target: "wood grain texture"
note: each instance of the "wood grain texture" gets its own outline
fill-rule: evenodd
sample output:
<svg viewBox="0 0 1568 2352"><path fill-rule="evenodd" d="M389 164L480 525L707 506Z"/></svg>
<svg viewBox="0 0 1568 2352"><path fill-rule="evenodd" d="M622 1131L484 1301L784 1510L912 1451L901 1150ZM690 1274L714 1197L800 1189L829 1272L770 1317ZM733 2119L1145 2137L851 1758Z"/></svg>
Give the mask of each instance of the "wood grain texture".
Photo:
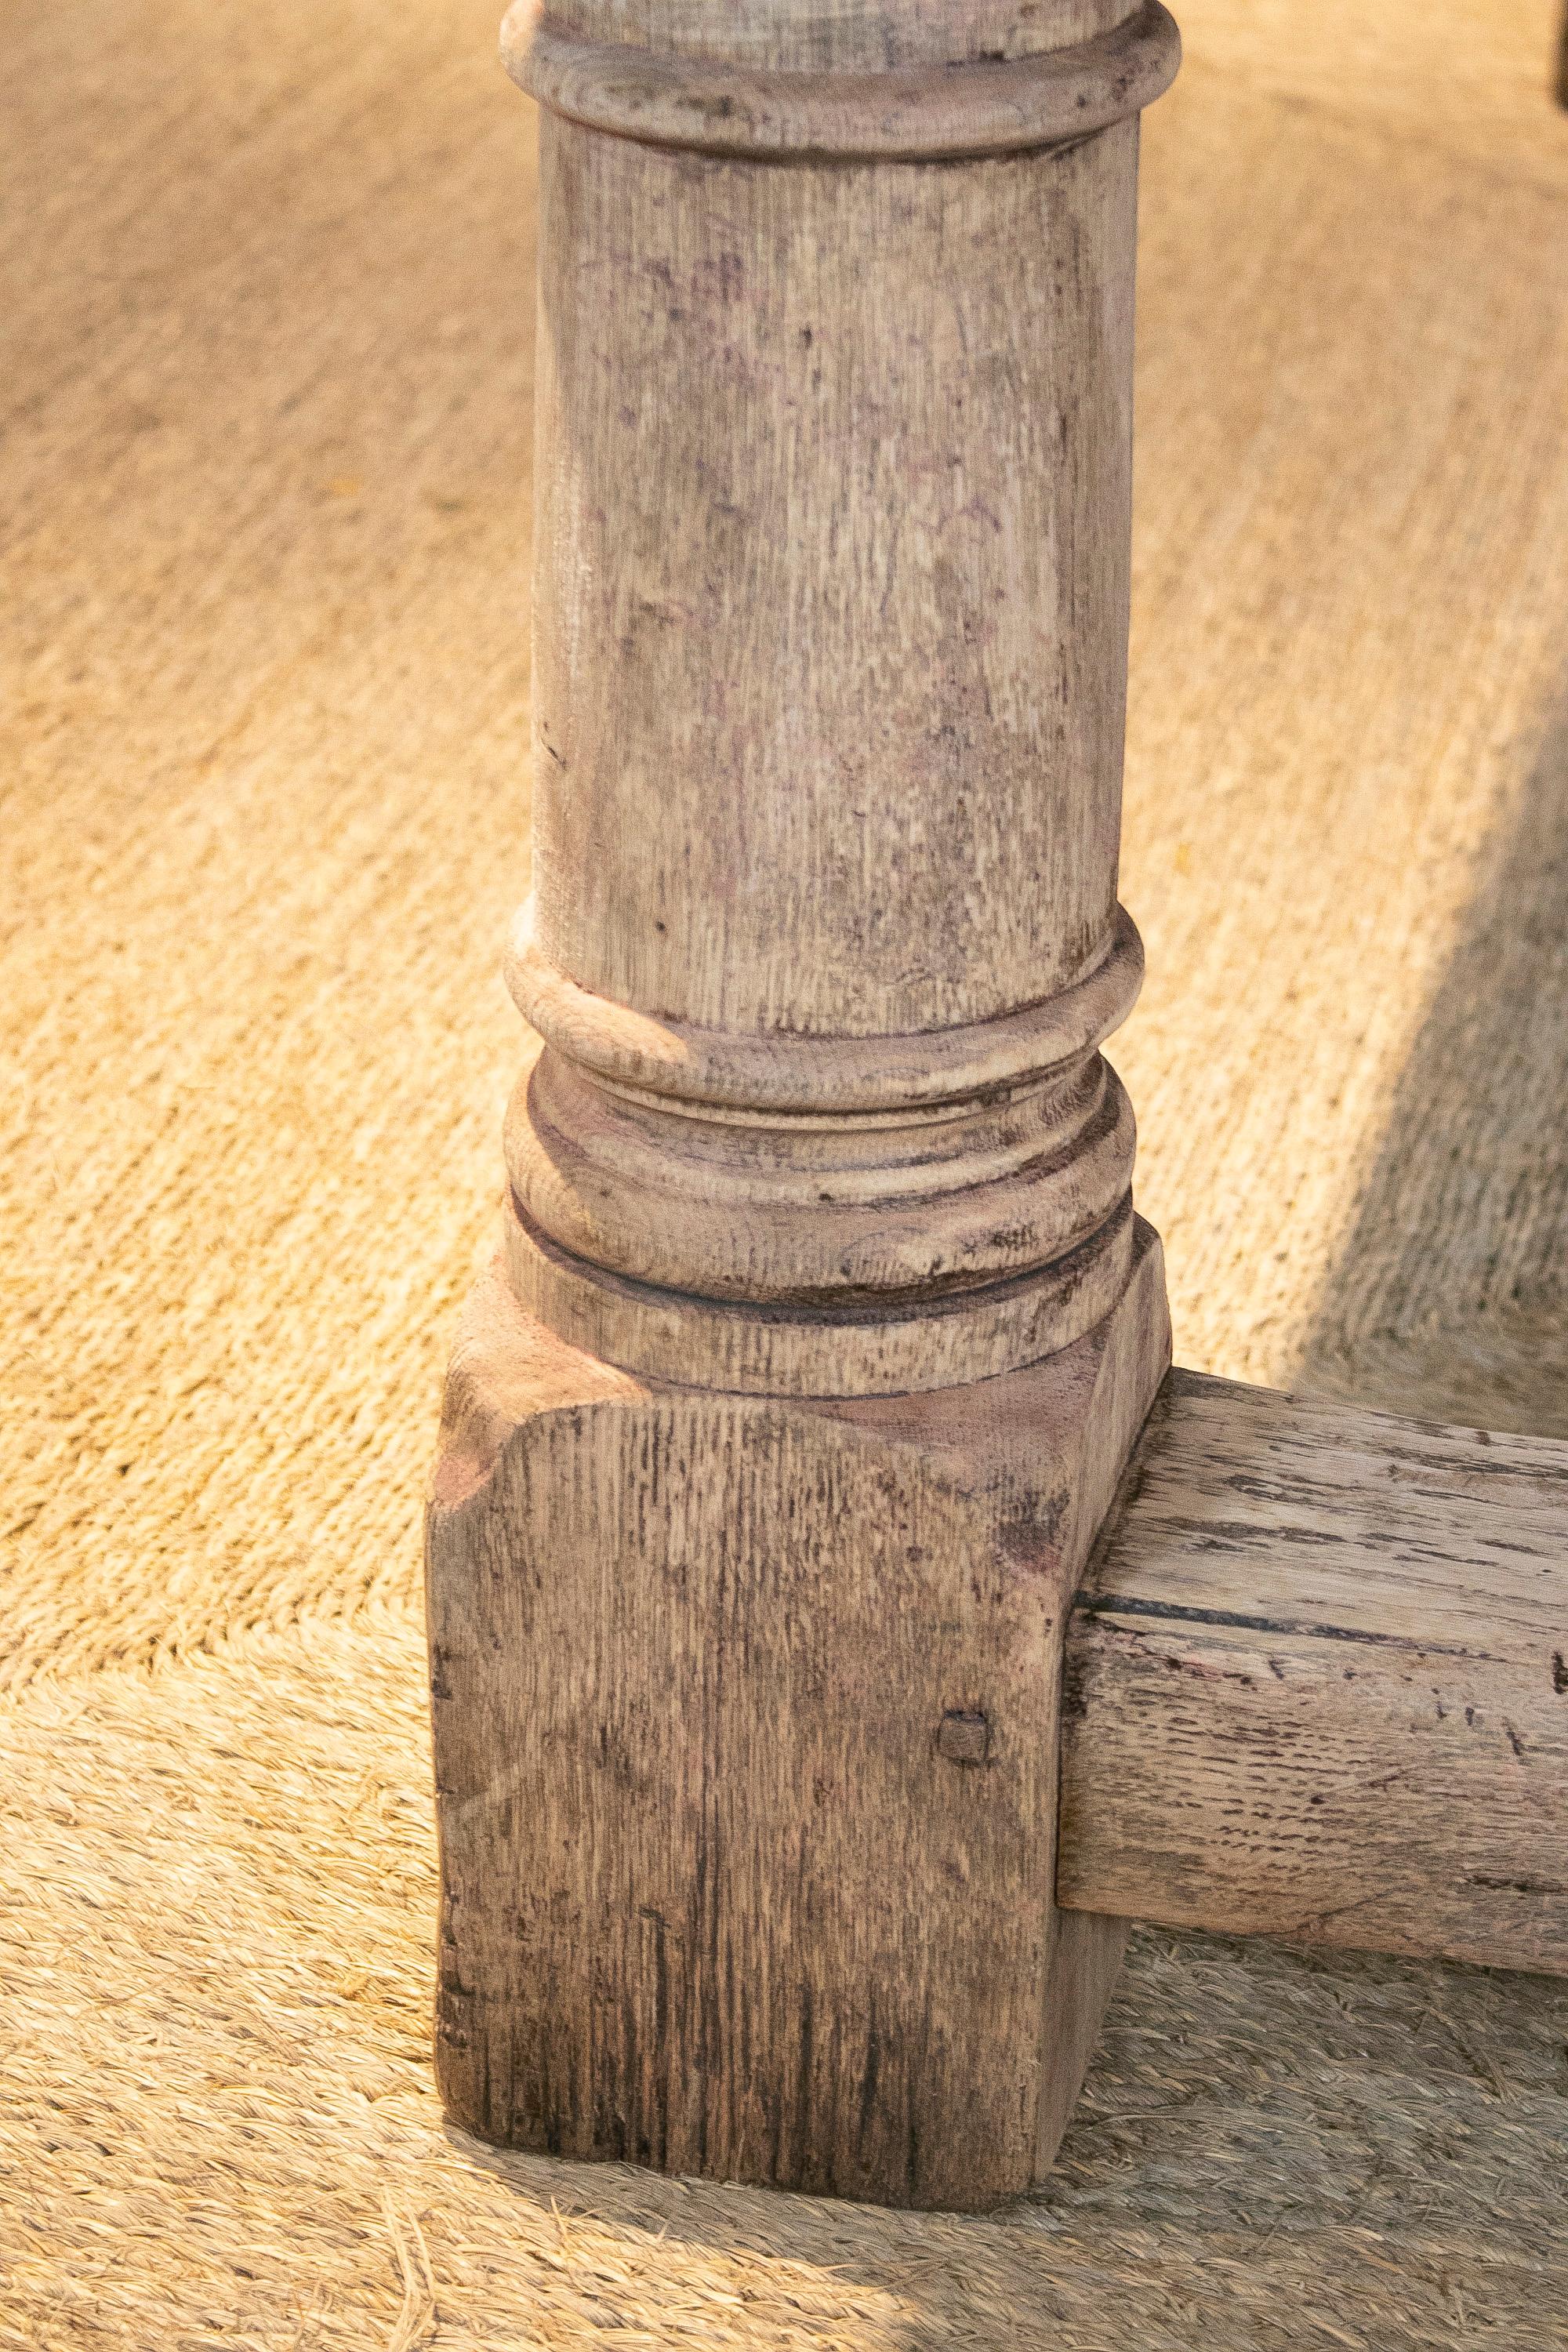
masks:
<svg viewBox="0 0 1568 2352"><path fill-rule="evenodd" d="M1016 57L984 8L930 13L943 47L905 73L899 11L863 5L874 71L795 47L807 20L756 4L705 16L729 55L657 45L701 12L595 8L538 26L519 73L547 102L542 127L535 629L535 900L507 975L538 1036L507 1118L504 1249L459 1341L428 1528L428 1594L443 1871L439 2076L449 2113L500 2143L926 2206L988 2206L1040 2177L1075 2099L1124 1933L1116 1920L1061 1924L1053 1900L1062 1631L1078 1577L1170 1354L1160 1247L1131 1214L1131 1109L1097 1047L1131 1005L1142 956L1115 895L1126 671L1137 110L1175 64L1169 19L1091 5L1045 8Z"/></svg>
<svg viewBox="0 0 1568 2352"><path fill-rule="evenodd" d="M1129 1202L1080 1247L1052 1265L1045 1280L1029 1276L892 1313L886 1305L842 1310L759 1308L619 1278L561 1251L520 1214L514 1201L503 1214L504 1252L520 1304L603 1360L655 1377L743 1394L810 1397L882 1396L949 1389L1005 1375L1075 1341L1108 1314L1125 1286L1132 1256L1134 1221Z"/></svg>
<svg viewBox="0 0 1568 2352"><path fill-rule="evenodd" d="M1182 1372L1172 1376L1130 1472L1127 1496L1079 1602L1068 1649L1059 1896L1066 1905L1173 1924L1568 1974L1568 1447L1551 1441L1481 1433L1286 1397Z"/></svg>
<svg viewBox="0 0 1568 2352"><path fill-rule="evenodd" d="M816 160L927 160L994 154L1085 138L1151 103L1170 84L1180 58L1179 36L1161 0L1148 0L1098 34L1010 53L994 46L976 51L948 36L956 55L901 69L881 58L874 71L760 69L731 58L676 53L575 36L551 13L542 19L533 0L518 0L503 26L502 56L520 84L557 114L584 126L637 141L710 153Z"/></svg>
<svg viewBox="0 0 1568 2352"><path fill-rule="evenodd" d="M541 123L535 618L535 936L541 954L588 992L671 1023L784 1040L938 1031L1007 1014L1068 987L1105 954L1114 922L1126 658L1137 128L1128 121L1076 148L945 167L763 165L670 152L584 130L545 112Z"/></svg>
<svg viewBox="0 0 1568 2352"><path fill-rule="evenodd" d="M545 1042L526 1068L508 1121L509 1255L522 1304L599 1357L650 1377L782 1394L879 1393L998 1376L1074 1342L1109 1310L1128 1274L1134 1127L1125 1096L1096 1049L1133 1003L1142 956L1115 898L1126 662L1137 108L1174 65L1174 32L1158 10L1043 9L1017 42L973 11L931 16L940 47L908 54L893 11L861 10L875 70L847 71L847 10L789 21L768 9L647 15L583 7L510 22L514 67L542 95L535 630L535 898L508 961L513 994ZM936 139L968 83L1080 89L1069 144L936 165L795 156L785 170L752 149L747 108L702 79L734 70L790 106L828 105L879 138L901 108ZM737 152L702 155L658 144L670 124L610 117L583 92L678 88Z"/></svg>
<svg viewBox="0 0 1568 2352"><path fill-rule="evenodd" d="M868 0L554 0L547 13L550 23L598 42L788 71L873 72L945 65L982 57L1011 58L1086 42L1113 28L1134 13L1139 0L897 0L897 5L868 5Z"/></svg>
<svg viewBox="0 0 1568 2352"><path fill-rule="evenodd" d="M521 1311L499 1272L475 1297L452 1385L426 1555L443 1895L437 2063L447 2111L481 2136L515 2146L924 2206L983 2207L1026 2188L1047 2167L1078 2091L1121 1944L1118 1921L1061 1923L1052 1903L1061 1641L1073 1587L1170 1353L1159 1245L1142 1228L1133 1277L1113 1314L1083 1342L1022 1373L937 1394L814 1404L650 1387L574 1353Z"/></svg>

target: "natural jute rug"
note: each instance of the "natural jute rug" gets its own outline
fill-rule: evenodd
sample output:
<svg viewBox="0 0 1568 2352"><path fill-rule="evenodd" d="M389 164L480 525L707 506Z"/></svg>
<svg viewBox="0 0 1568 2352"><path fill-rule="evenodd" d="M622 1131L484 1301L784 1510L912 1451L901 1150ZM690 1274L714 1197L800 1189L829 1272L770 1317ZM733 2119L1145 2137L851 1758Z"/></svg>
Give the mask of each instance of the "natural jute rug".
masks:
<svg viewBox="0 0 1568 2352"><path fill-rule="evenodd" d="M428 2076L432 1840L416 1585L418 1515L454 1304L489 1246L502 1103L519 1038L495 973L506 915L525 887L525 584L531 212L529 112L491 63L497 0L21 0L1 12L5 609L4 826L5 1700L0 1713L0 2346L136 2352L616 2345L1134 2352L1562 2346L1568 2338L1568 1989L1522 1978L1143 1936L1055 2179L1037 2201L984 2222L914 2218L500 2158L443 2129ZM1167 1236L1184 1360L1245 1376L1568 1436L1568 120L1549 103L1556 0L1187 0L1188 70L1146 130L1135 644L1124 890L1151 950L1147 997L1116 1050L1142 1120L1142 1202Z"/></svg>

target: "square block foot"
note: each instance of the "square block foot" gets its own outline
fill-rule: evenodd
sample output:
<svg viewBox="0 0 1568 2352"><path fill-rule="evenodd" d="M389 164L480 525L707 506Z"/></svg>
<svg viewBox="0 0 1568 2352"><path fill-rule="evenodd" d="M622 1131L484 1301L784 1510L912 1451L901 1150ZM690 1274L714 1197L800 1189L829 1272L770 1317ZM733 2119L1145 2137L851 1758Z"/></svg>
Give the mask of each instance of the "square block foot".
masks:
<svg viewBox="0 0 1568 2352"><path fill-rule="evenodd" d="M784 1401L656 1387L575 1350L522 1315L498 1272L471 1298L451 1370L426 1563L443 1881L437 2063L448 2113L474 2133L508 2146L921 2207L980 2210L1028 2188L1047 2168L1079 2087L1121 1948L1121 1923L1058 1913L1054 1903L1061 1645L1069 1601L1170 1357L1160 1244L1141 1227L1132 1280L1117 1308L1088 1337L1042 1364L963 1388L870 1401Z"/></svg>

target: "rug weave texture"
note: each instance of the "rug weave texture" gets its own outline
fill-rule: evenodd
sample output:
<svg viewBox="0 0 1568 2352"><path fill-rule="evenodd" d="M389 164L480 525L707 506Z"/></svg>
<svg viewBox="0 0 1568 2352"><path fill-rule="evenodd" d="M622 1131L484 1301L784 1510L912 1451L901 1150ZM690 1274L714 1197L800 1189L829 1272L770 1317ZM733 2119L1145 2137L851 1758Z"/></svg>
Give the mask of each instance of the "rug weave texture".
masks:
<svg viewBox="0 0 1568 2352"><path fill-rule="evenodd" d="M5 1612L0 1633L0 2345L46 2352L481 2352L597 2344L767 2352L1552 2352L1568 2341L1568 1989L1521 1977L1141 1934L1057 2173L1039 2198L984 2221L907 2216L500 2157L443 2128L428 2071L434 1860L417 1573L419 1517L455 1307L492 1245L501 1109L521 1045L498 955L525 872L532 126L493 60L494 0L80 0L0 13L5 678L0 784ZM1182 1360L1226 1374L1568 1438L1568 118L1551 105L1553 0L1189 0L1186 71L1145 128L1133 651L1123 891L1150 948L1146 996L1113 1050L1141 1118L1140 1203L1166 1237Z"/></svg>

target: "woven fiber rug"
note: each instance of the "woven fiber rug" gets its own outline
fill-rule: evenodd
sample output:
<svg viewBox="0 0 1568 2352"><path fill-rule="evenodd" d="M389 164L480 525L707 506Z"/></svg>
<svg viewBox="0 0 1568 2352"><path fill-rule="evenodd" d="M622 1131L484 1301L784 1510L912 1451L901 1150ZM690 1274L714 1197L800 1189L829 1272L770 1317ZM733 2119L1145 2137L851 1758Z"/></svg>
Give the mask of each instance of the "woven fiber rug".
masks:
<svg viewBox="0 0 1568 2352"><path fill-rule="evenodd" d="M506 917L524 890L531 124L493 61L495 0L82 0L0 10L5 683L3 823L5 1695L0 1703L0 2346L110 2352L702 2346L761 2352L1546 2350L1568 2340L1568 1988L1522 1977L1141 1935L1056 2175L1037 2199L986 2221L917 2218L500 2157L443 2128L428 2071L433 1847L417 1581L419 1511L455 1304L491 1245L501 1108L520 1039L496 973ZM1114 1051L1142 1118L1142 1204L1167 1238L1182 1359L1233 1375L1568 1437L1568 119L1551 105L1555 0L1188 0L1188 68L1146 126L1135 616L1124 891L1151 951L1146 998Z"/></svg>

